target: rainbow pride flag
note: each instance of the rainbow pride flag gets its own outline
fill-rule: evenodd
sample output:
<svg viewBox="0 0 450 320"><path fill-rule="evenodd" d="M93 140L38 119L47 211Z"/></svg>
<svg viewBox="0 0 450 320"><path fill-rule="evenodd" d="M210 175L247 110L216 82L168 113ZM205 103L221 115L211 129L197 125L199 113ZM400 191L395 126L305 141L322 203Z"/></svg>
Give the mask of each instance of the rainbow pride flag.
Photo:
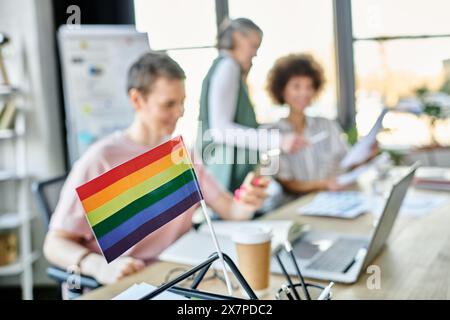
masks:
<svg viewBox="0 0 450 320"><path fill-rule="evenodd" d="M172 220L203 199L202 195L193 166L181 136L179 136L127 162L120 165L77 188L77 192L85 210L86 216L106 260L110 263L130 248L148 235Z"/></svg>

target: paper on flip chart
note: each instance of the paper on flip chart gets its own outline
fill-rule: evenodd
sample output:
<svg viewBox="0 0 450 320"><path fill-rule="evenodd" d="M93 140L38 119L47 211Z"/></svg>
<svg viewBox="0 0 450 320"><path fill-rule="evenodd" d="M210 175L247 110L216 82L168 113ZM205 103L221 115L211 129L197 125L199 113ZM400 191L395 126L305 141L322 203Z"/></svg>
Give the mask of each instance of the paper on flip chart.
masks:
<svg viewBox="0 0 450 320"><path fill-rule="evenodd" d="M363 162L368 159L371 153L371 147L375 144L377 133L381 130L384 117L389 110L388 109L384 109L378 118L368 135L367 135L355 144L340 163L340 167L343 169L348 169L353 166Z"/></svg>

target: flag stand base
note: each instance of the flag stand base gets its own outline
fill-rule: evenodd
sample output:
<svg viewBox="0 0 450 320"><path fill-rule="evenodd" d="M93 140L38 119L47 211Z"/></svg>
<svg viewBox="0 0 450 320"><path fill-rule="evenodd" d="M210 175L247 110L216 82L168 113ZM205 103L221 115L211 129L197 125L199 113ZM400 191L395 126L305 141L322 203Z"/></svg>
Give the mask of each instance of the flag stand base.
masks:
<svg viewBox="0 0 450 320"><path fill-rule="evenodd" d="M197 290L198 287L206 274L213 263L220 258L217 252L210 256L207 260L184 273L173 280L159 287L152 292L142 298L141 300L148 300L152 299L166 290L178 294L191 298L206 299L231 300L240 299L235 297L210 293ZM251 300L258 300L256 295L247 282L237 267L229 256L223 253L223 257L225 262L231 270L234 275ZM196 276L190 289L178 287L176 285L199 271L201 272Z"/></svg>

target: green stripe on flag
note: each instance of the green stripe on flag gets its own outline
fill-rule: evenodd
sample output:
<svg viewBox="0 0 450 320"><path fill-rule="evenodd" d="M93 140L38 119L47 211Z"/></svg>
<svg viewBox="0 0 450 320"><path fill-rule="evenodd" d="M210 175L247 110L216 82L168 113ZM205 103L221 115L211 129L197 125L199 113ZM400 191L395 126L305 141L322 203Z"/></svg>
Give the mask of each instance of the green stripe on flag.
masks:
<svg viewBox="0 0 450 320"><path fill-rule="evenodd" d="M192 168L191 164L181 163L152 177L138 185L124 192L100 207L88 213L87 217L92 227L103 221L115 213L141 197L154 190L188 170Z"/></svg>
<svg viewBox="0 0 450 320"><path fill-rule="evenodd" d="M177 191L181 187L194 179L194 175L192 170L188 170L183 173L174 179L161 186L157 189L138 199L98 224L93 227L94 232L97 238L101 238L101 237L131 218L138 213L169 195Z"/></svg>

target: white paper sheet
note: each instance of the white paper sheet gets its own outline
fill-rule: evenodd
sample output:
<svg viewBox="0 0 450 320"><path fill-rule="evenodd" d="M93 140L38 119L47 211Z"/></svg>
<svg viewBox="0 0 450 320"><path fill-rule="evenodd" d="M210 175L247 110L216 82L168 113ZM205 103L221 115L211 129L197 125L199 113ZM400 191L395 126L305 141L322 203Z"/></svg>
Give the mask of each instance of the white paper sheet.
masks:
<svg viewBox="0 0 450 320"><path fill-rule="evenodd" d="M371 130L369 134L356 143L353 147L347 154L341 162L339 166L343 169L347 169L355 165L363 162L368 159L370 155L372 147L376 141L376 137L381 128L384 117L388 111L388 109L384 109L378 118L376 122Z"/></svg>
<svg viewBox="0 0 450 320"><path fill-rule="evenodd" d="M450 203L450 196L446 195L437 195L428 193L424 193L419 191L413 190L409 190L403 202L400 210L399 215L402 216L414 218L422 218L432 213L440 207ZM370 204L371 210L376 217L381 215L385 205L386 199L380 196L375 196L370 199Z"/></svg>
<svg viewBox="0 0 450 320"><path fill-rule="evenodd" d="M272 250L276 250L278 246L283 244L287 240L292 242L300 236L304 230L304 226L292 220L255 220L251 221L212 221L222 252L228 255L233 261L237 261L236 245L232 240L232 234L241 228L249 225L266 227L272 229L273 236L271 244ZM216 251L214 246L207 226L205 224L196 231L192 230L185 234L179 239L159 255L159 260L191 265L195 265L200 263L207 259L210 255ZM218 269L222 268L220 263L214 263L212 267Z"/></svg>
<svg viewBox="0 0 450 320"><path fill-rule="evenodd" d="M153 291L158 288L153 286L146 283L142 283L138 284L135 284L111 300L138 300L142 298ZM152 300L190 300L183 296L179 295L166 291L158 295Z"/></svg>
<svg viewBox="0 0 450 320"><path fill-rule="evenodd" d="M343 185L349 185L357 181L359 177L360 176L371 168L371 165L362 165L351 171L338 176L336 180L338 184Z"/></svg>
<svg viewBox="0 0 450 320"><path fill-rule="evenodd" d="M308 215L326 216L342 218L353 218L366 211L372 212L376 217L381 215L386 203L386 199L380 196L371 196L356 192L322 192L317 195L312 202L297 209L299 214ZM450 203L450 195L436 195L410 190L402 204L399 215L415 218L421 218L431 213L435 210L444 205ZM341 209L339 204L334 206L335 201L331 199L335 198L342 198L344 204ZM343 209L347 200L343 198L351 198L350 203L356 204L350 208Z"/></svg>
<svg viewBox="0 0 450 320"><path fill-rule="evenodd" d="M367 164L359 166L353 170L343 174L337 177L337 183L341 185L348 185L353 183L357 181L359 177L370 169L376 166L380 166L390 161L390 158L388 154L384 153L382 153Z"/></svg>

